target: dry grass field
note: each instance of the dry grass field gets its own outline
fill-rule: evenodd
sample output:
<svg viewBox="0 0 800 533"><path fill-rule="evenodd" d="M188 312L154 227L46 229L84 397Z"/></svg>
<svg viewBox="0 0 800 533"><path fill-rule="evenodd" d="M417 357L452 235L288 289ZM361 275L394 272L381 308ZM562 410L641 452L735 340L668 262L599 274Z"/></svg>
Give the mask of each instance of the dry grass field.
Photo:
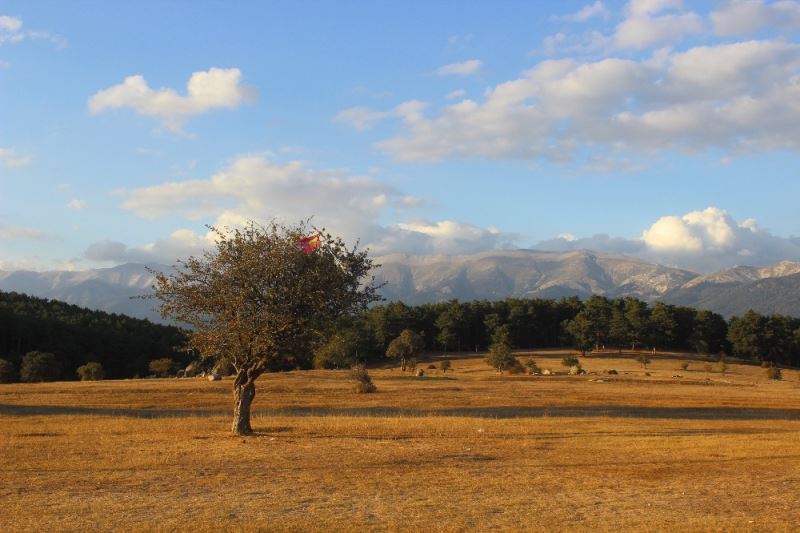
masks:
<svg viewBox="0 0 800 533"><path fill-rule="evenodd" d="M654 357L647 376L636 361L609 354L581 359L589 376L498 376L477 357L453 359L454 371L416 378L388 368L371 370L378 393L355 395L345 371L314 371L267 375L259 379L252 439L229 436L231 380L211 383L200 379L182 379L0 385L0 531L123 530L131 531L528 530L557 531L800 531L800 374L785 370L783 382L767 381L760 367L730 364L727 373L706 373L699 359L682 371L677 356ZM563 371L560 352L537 353L540 367ZM613 367L619 375L603 374Z"/></svg>

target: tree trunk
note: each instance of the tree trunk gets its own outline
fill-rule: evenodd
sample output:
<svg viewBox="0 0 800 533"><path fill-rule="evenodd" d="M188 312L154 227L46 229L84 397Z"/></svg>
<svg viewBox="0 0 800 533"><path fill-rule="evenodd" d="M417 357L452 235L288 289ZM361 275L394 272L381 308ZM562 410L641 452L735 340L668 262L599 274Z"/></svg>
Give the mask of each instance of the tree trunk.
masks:
<svg viewBox="0 0 800 533"><path fill-rule="evenodd" d="M249 378L246 371L240 371L237 375L234 384L234 407L232 433L236 435L249 435L253 433L250 420L252 402L255 396L255 380Z"/></svg>
<svg viewBox="0 0 800 533"><path fill-rule="evenodd" d="M401 371L404 372L406 371L406 361L405 357L402 357L401 360Z"/></svg>

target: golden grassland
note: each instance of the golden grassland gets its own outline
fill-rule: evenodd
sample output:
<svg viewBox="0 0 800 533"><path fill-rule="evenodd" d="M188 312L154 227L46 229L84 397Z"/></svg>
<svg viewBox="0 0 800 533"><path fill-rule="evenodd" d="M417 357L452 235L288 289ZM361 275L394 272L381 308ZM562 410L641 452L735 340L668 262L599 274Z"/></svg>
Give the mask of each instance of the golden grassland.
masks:
<svg viewBox="0 0 800 533"><path fill-rule="evenodd" d="M431 371L419 379L389 368L371 369L378 393L354 394L346 371L301 371L260 377L254 408L256 437L230 437L231 380L171 379L0 385L0 531L114 530L145 531L270 530L320 531L325 530L800 531L800 372L787 369L781 382L766 380L763 368L740 364L706 374L701 360L689 360L690 369L681 371L679 355L657 356L646 372L631 358L609 354L581 358L589 376L499 376L478 357L454 358L452 372ZM559 351L535 354L540 367L562 370ZM612 368L620 372L615 377L602 373Z"/></svg>

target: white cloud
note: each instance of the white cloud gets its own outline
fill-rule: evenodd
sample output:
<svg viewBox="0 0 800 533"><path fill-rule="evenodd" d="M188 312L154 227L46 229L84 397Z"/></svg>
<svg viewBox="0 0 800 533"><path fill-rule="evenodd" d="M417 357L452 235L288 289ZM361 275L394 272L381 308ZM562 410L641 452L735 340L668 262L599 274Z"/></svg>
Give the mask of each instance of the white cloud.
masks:
<svg viewBox="0 0 800 533"><path fill-rule="evenodd" d="M774 30L795 31L800 31L800 1L794 0L781 0L768 3L762 0L733 0L724 4L709 15L716 33L723 35L748 35L765 28Z"/></svg>
<svg viewBox="0 0 800 533"><path fill-rule="evenodd" d="M249 219L260 221L276 219L291 223L314 215L313 223L343 236L349 241L359 240L377 254L400 252L411 253L463 253L494 248L508 241L509 237L496 230L486 229L455 221L423 222L413 221L390 225L379 222L389 212L400 213L420 205L422 200L406 194L369 176L352 176L343 171L316 171L299 162L276 163L259 156L242 156L234 160L228 167L207 179L165 183L161 185L119 192L124 198L122 206L141 217L152 219L173 216L231 227L240 226ZM121 248L118 243L101 243L87 251L87 257L98 260L103 257L125 257L129 260L165 260L165 254L173 254L173 259L189 252L196 254L209 243L208 238L187 230L182 230L169 238L141 248Z"/></svg>
<svg viewBox="0 0 800 533"><path fill-rule="evenodd" d="M87 203L83 200L79 199L72 199L65 205L70 209L77 210L81 210L87 207Z"/></svg>
<svg viewBox="0 0 800 533"><path fill-rule="evenodd" d="M440 76L457 75L471 75L477 73L482 66L482 62L477 59L473 59L462 62L445 65L437 69L436 73Z"/></svg>
<svg viewBox="0 0 800 533"><path fill-rule="evenodd" d="M446 95L446 99L450 100L451 99L456 99L465 96L466 92L464 89L459 89L452 91Z"/></svg>
<svg viewBox="0 0 800 533"><path fill-rule="evenodd" d="M22 27L22 22L21 18L4 15L0 17L0 31L7 32L11 33L19 31Z"/></svg>
<svg viewBox="0 0 800 533"><path fill-rule="evenodd" d="M0 45L5 43L14 44L18 43L26 39L42 40L46 40L51 42L59 48L63 48L67 46L68 42L63 36L40 30L23 30L23 22L21 18L7 15L0 15Z"/></svg>
<svg viewBox="0 0 800 533"><path fill-rule="evenodd" d="M669 215L660 217L636 239L613 238L606 235L597 235L588 238L568 239L564 237L539 243L536 248L558 250L587 249L604 252L623 253L640 257L646 260L702 272L714 271L742 264L761 266L772 264L782 260L800 260L800 242L776 236L759 226L755 220L749 218L738 223L725 209L709 207L703 210L692 211L681 216Z"/></svg>
<svg viewBox="0 0 800 533"><path fill-rule="evenodd" d="M579 146L600 153L612 151L617 162L629 160L632 153L648 154L663 150L700 151L713 148L736 154L780 149L800 151L800 133L795 125L800 122L800 82L800 45L781 41L750 41L738 43L694 47L682 52L659 50L650 57L631 59L610 58L582 61L571 59L544 60L518 77L489 88L481 101L467 99L443 107L438 113L427 114L424 102L410 101L381 116L401 117L402 130L394 137L380 141L377 147L401 160L439 160L452 157L543 158L555 161L572 161Z"/></svg>
<svg viewBox="0 0 800 533"><path fill-rule="evenodd" d="M335 121L347 124L359 131L363 131L371 128L374 123L392 116L393 112L381 112L373 111L365 107L358 106L346 109L339 112L334 118Z"/></svg>
<svg viewBox="0 0 800 533"><path fill-rule="evenodd" d="M32 161L32 157L19 154L14 149L6 148L0 148L0 165L10 168L30 165Z"/></svg>
<svg viewBox="0 0 800 533"><path fill-rule="evenodd" d="M41 239L46 235L41 230L30 228L24 228L12 225L0 225L0 240L22 240Z"/></svg>
<svg viewBox="0 0 800 533"><path fill-rule="evenodd" d="M626 7L627 13L632 16L643 16L655 14L668 10L678 10L683 8L683 0L631 0Z"/></svg>
<svg viewBox="0 0 800 533"><path fill-rule="evenodd" d="M253 96L253 90L241 84L241 71L237 68L224 69L212 68L207 71L193 72L187 84L187 93L184 97L171 88L152 89L141 75L128 76L122 83L100 91L89 98L88 105L90 112L94 114L111 109L130 108L140 114L160 119L164 127L172 131L180 131L184 123L189 117L203 114L214 109L230 109L238 107Z"/></svg>
<svg viewBox="0 0 800 533"><path fill-rule="evenodd" d="M551 17L552 20L557 20L571 22L584 22L597 17L606 18L610 15L609 11L601 0L597 0L592 4L586 5L577 12L569 15Z"/></svg>

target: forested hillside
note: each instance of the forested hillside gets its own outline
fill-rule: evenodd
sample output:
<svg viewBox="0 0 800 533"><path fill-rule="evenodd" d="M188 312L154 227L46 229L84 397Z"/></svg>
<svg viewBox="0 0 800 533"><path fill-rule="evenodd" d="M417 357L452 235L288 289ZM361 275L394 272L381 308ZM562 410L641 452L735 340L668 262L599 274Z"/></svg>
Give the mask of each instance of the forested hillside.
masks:
<svg viewBox="0 0 800 533"><path fill-rule="evenodd" d="M10 361L19 367L23 354L33 351L51 352L56 356L57 375L64 379L77 379L76 368L88 362L99 362L103 367L108 378L121 378L148 374L148 361L167 357L182 361L188 357L176 350L185 343L185 334L178 328L155 324L147 320L137 319L123 315L91 310L62 302L32 297L16 293L0 292L0 358Z"/></svg>

